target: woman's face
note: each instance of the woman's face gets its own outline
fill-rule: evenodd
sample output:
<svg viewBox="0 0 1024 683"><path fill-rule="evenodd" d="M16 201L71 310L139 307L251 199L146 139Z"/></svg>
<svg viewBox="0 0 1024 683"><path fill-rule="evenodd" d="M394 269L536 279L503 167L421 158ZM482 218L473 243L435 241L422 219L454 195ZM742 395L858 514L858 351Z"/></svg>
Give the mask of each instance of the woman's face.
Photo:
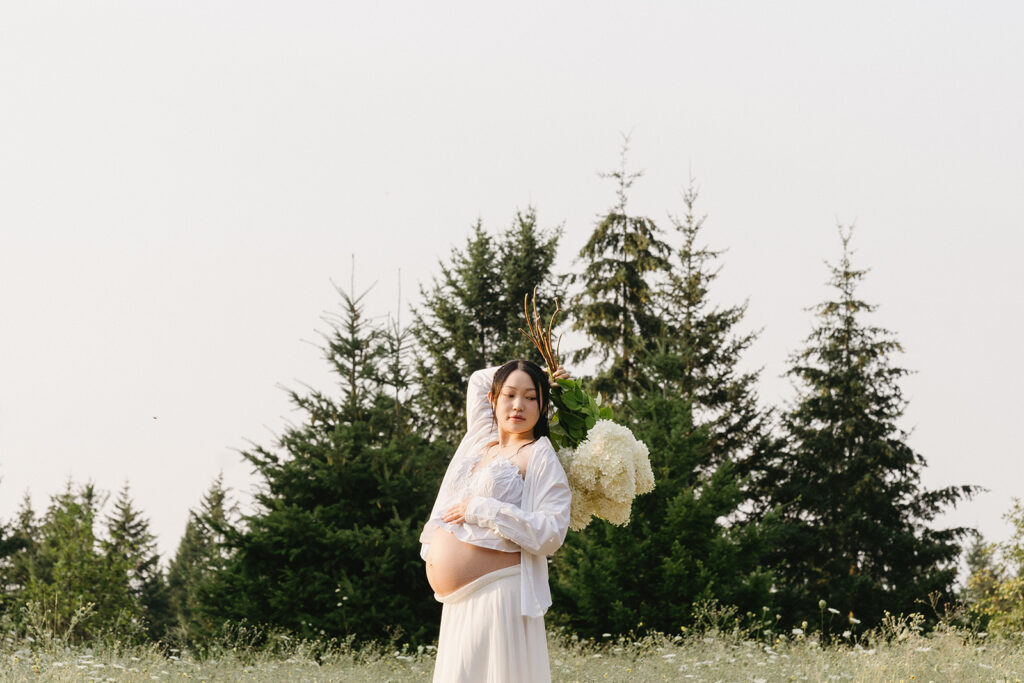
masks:
<svg viewBox="0 0 1024 683"><path fill-rule="evenodd" d="M499 429L510 434L525 434L532 438L534 428L540 418L540 397L530 375L521 370L515 370L508 377L499 391L498 396L489 396L495 411L495 415Z"/></svg>

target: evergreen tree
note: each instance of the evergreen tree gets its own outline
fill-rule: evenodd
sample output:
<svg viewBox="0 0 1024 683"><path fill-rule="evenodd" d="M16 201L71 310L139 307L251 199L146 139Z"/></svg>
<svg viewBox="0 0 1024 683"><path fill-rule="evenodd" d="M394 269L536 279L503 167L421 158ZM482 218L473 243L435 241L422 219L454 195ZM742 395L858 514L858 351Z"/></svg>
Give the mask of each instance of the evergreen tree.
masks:
<svg viewBox="0 0 1024 683"><path fill-rule="evenodd" d="M627 214L628 193L633 182L643 174L626 172L628 138L623 145L619 169L607 175L617 181L617 203L600 221L579 255L585 262L584 272L573 280L582 283L583 290L573 303L575 319L573 328L584 332L591 343L576 353L574 359L578 362L596 354L601 364L600 371L594 381L595 390L622 403L630 397L644 393L637 361L651 351L653 341L662 329L655 305L655 278L669 268L669 246L660 239L660 230L651 218Z"/></svg>
<svg viewBox="0 0 1024 683"><path fill-rule="evenodd" d="M699 474L710 446L709 429L695 427L688 400L654 395L633 399L629 413L634 417L630 426L636 436L648 445L657 488L634 500L630 524L621 528L596 519L582 532L570 532L565 545L552 559L553 622L566 624L582 635L596 636L605 631L616 633L651 630L669 633L694 623L694 607L708 600L752 610L769 603L772 578L759 564L766 553L763 538L753 526L724 527L718 519L733 513L744 498L728 462L709 473Z"/></svg>
<svg viewBox="0 0 1024 683"><path fill-rule="evenodd" d="M416 398L426 431L455 443L464 430L465 392L469 376L478 369L500 364L517 357L531 357L535 349L519 330L523 323L523 299L537 287L539 300L550 301L560 295L564 280L551 274L561 230L546 231L537 227L535 210L517 213L510 229L496 241L478 221L463 250L453 249L448 263L440 263L441 274L429 289L421 288L423 304L416 313L413 331L418 347L416 370L418 389Z"/></svg>
<svg viewBox="0 0 1024 683"><path fill-rule="evenodd" d="M156 538L150 531L148 522L135 507L130 495L130 486L126 483L122 488L114 505L114 510L107 523L108 539L104 545L111 566L123 567L125 571L124 580L133 603L133 609L142 615L144 628L151 638L157 641L163 637L170 623L170 617L166 583L159 564L159 556L156 549Z"/></svg>
<svg viewBox="0 0 1024 683"><path fill-rule="evenodd" d="M105 555L95 534L94 523L103 503L103 497L91 483L74 492L70 481L64 492L54 497L38 528L38 539L30 564L30 573L24 596L26 602L35 602L45 611L55 633L65 633L75 620L74 613L92 603L94 607L92 619L81 621L71 635L87 640L106 629L128 634L137 633L141 612L131 594L126 579L128 565L121 557Z"/></svg>
<svg viewBox="0 0 1024 683"><path fill-rule="evenodd" d="M28 540L17 533L12 524L0 521L0 617L12 610L18 604L15 595L18 585L14 576L16 554L28 545Z"/></svg>
<svg viewBox="0 0 1024 683"><path fill-rule="evenodd" d="M217 624L203 608L203 591L209 589L217 572L223 568L229 558L225 551L227 539L218 529L232 528L237 511L229 504L221 473L214 481L202 500L198 509L190 511L185 531L167 572L168 600L172 620L171 637L185 645L201 645L209 641L216 631Z"/></svg>
<svg viewBox="0 0 1024 683"><path fill-rule="evenodd" d="M783 418L789 446L766 464L761 483L769 507L779 511L774 563L782 581L777 596L786 617L795 622L818 616L818 600L857 616L865 627L876 624L886 610L897 614L920 610L915 601L935 592L950 599L964 528L934 529L927 526L943 509L974 493L969 485L924 491L919 481L924 459L907 444L907 434L897 425L906 406L898 382L908 371L893 365L891 357L902 349L891 333L866 322L863 317L875 309L857 297L856 288L866 272L851 266L850 231L840 229L843 250L839 264L831 267L834 298L816 306L817 322L804 350L794 356L788 374L798 382L800 393L794 406Z"/></svg>
<svg viewBox="0 0 1024 683"><path fill-rule="evenodd" d="M708 431L708 461L698 465L704 473L725 462L744 463L753 453L769 448L770 415L759 407L756 388L760 372L744 372L739 367L744 354L756 339L756 333L736 331L746 313L747 303L720 308L711 304L708 296L720 269L715 264L723 252L711 250L699 242L705 218L696 212L698 192L692 179L683 194L685 210L683 218L671 217L681 241L657 298L661 328L656 349L644 359L643 384L664 396L678 396L691 402L697 423Z"/></svg>
<svg viewBox="0 0 1024 683"><path fill-rule="evenodd" d="M967 561L970 574L965 592L968 610L979 628L995 634L1014 637L1024 632L1024 547L1024 502L1015 498L1012 509L1004 516L1013 528L1013 534L1005 544L983 544L979 539L968 554Z"/></svg>
<svg viewBox="0 0 1024 683"><path fill-rule="evenodd" d="M738 509L749 500L742 471L753 454L766 450L771 442L767 416L758 408L755 386L758 374L739 372L738 364L755 335L736 333L746 305L719 309L708 303L709 288L718 271L712 265L721 253L697 245L703 221L695 212L697 193L692 184L684 194L685 219L672 219L683 240L656 296L661 328L654 345L637 353L638 392L619 408L636 435L649 445L657 489L634 500L631 523L623 528L595 521L584 533L570 534L565 547L554 561L556 609L573 628L594 635L604 630L626 632L641 624L667 633L692 624L694 607L708 600L752 611L770 603L771 574L760 567L767 550L759 525L737 523Z"/></svg>
<svg viewBox="0 0 1024 683"><path fill-rule="evenodd" d="M40 522L32 507L30 495L26 492L14 520L9 527L9 536L6 541L6 555L0 566L0 579L2 587L0 594L0 614L7 612L17 623L19 619L20 608L25 602L25 595L31 575L33 560L36 550Z"/></svg>
<svg viewBox="0 0 1024 683"><path fill-rule="evenodd" d="M984 542L979 534L968 550L965 557L968 579L960 595L960 599L966 607L973 627L980 631L987 631L992 617L995 613L1008 611L1005 604L1000 604L999 588L1006 580L1006 569L998 562L998 545Z"/></svg>
<svg viewBox="0 0 1024 683"><path fill-rule="evenodd" d="M238 528L211 522L212 529L225 535L225 565L200 592L201 612L212 620L239 619L276 625L306 637L351 636L360 640L386 637L399 627L410 640L429 640L436 631L438 610L425 579L417 542L449 455L447 448L434 446L397 421L409 412L395 410L395 399L386 388L394 379L380 379L383 372L379 333L363 316L362 299L342 292L342 313L333 323L324 352L342 388L338 398L312 389L306 393L290 392L291 401L305 414L302 423L285 429L274 450L258 446L243 453L264 483L256 497L257 511L243 517Z"/></svg>

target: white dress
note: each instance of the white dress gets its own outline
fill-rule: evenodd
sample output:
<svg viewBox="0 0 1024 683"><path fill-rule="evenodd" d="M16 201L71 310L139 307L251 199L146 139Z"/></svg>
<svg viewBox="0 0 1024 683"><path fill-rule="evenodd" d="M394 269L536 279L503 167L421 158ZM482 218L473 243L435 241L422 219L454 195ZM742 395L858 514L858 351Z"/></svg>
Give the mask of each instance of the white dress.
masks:
<svg viewBox="0 0 1024 683"><path fill-rule="evenodd" d="M446 596L435 596L443 605L434 681L440 683L466 682L511 683L545 682L551 680L542 615L551 603L547 572L547 557L561 546L568 528L571 498L566 477L549 440L544 436L534 444L524 480L512 462L498 459L474 471L482 449L497 437L492 410L486 398L496 367L474 373L470 380L467 401L467 434L449 465L430 518L421 535L421 556L426 559L433 531L442 526L466 542L493 549L521 552L521 564L487 574ZM467 496L471 497L463 525L447 525L442 518L445 511Z"/></svg>

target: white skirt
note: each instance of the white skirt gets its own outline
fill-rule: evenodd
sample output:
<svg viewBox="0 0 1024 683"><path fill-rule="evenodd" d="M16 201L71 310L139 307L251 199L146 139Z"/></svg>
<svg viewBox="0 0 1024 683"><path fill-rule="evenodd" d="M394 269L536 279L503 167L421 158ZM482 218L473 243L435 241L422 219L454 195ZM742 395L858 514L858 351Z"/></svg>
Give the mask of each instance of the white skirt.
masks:
<svg viewBox="0 0 1024 683"><path fill-rule="evenodd" d="M520 564L489 573L445 596L434 595L443 604L439 639L433 679L434 683L546 683L551 681L543 617L530 618L522 615Z"/></svg>

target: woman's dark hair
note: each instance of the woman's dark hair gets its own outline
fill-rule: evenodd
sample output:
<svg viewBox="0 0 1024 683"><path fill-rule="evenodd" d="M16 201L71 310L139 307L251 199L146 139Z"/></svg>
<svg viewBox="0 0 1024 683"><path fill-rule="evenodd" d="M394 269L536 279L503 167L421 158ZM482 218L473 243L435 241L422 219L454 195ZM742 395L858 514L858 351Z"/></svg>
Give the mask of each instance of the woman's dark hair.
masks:
<svg viewBox="0 0 1024 683"><path fill-rule="evenodd" d="M507 378L518 369L527 373L533 382L535 389L540 400L538 421L534 427L533 432L535 439L550 435L548 416L550 404L550 387L547 374L541 367L529 360L518 359L507 362L495 372L491 387L491 396L495 402Z"/></svg>

